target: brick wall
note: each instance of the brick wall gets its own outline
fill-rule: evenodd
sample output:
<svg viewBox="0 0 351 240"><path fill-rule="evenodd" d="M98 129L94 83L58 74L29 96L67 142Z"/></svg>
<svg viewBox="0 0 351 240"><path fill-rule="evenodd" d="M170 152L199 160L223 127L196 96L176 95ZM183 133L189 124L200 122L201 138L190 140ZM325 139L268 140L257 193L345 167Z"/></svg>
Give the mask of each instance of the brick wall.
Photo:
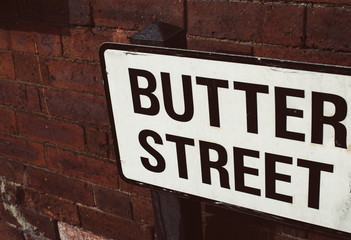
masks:
<svg viewBox="0 0 351 240"><path fill-rule="evenodd" d="M98 48L103 41L129 43L128 38L147 25L157 20L184 27L187 31L188 48L193 49L328 64L351 66L351 4L349 0L241 1L167 0L85 0L21 1L17 0L1 2L0 19L0 181L1 186L0 211L0 239L90 239L153 240L154 236L153 216L149 190L125 183L119 179L115 165L115 158L98 56ZM300 228L203 205L203 222L206 239L259 239L290 240L294 239L313 240L330 240L338 238L306 229Z"/></svg>

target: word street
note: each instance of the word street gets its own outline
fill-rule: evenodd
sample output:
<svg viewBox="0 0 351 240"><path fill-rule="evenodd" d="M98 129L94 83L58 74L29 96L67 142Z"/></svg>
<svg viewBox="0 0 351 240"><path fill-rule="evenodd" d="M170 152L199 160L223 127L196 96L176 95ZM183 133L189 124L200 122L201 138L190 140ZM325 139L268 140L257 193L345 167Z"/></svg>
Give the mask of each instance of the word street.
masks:
<svg viewBox="0 0 351 240"><path fill-rule="evenodd" d="M329 124L335 128L335 147L346 148L346 127L340 122L346 118L347 103L344 99L336 95L314 92L312 96L312 136L311 143L323 144L323 124ZM195 139L167 134L162 138L157 132L150 130L142 130L138 137L141 146L157 160L157 165L152 165L147 157L141 157L142 165L150 171L159 173L164 171L166 167L166 162L163 156L152 147L153 143L163 145L164 140L175 143L179 177L188 179L186 146L195 146ZM134 112L140 114L155 116L160 112L160 101L153 93L157 87L155 76L150 72L138 69L129 69L130 80ZM211 184L211 169L217 170L219 174L220 184L222 188L229 188L229 173L224 167L228 161L228 156L226 148L216 143L199 140L199 147L202 182L206 184ZM286 129L287 117L303 117L302 110L286 108L287 97L295 97L304 98L304 90L275 87L275 94L275 117L276 137L284 138L299 141L305 141L304 133L291 132ZM184 111L181 115L175 112L173 105L169 73L160 73L162 81L163 99L165 109L169 117L179 122L191 121L194 112L191 80L191 76L182 76L184 94ZM264 161L266 165L265 170L266 197L269 198L292 203L293 197L277 193L275 187L277 181L291 182L291 176L277 173L275 168L276 162L287 164L292 164L292 157L279 155L271 153L265 153ZM244 174L259 175L258 170L244 166L244 156L259 158L260 152L256 150L241 148L233 145L235 185L235 190L255 195L261 196L261 190L244 185ZM297 166L309 169L308 197L308 207L319 209L320 176L322 171L333 173L333 165L304 159L297 159ZM268 94L268 86L262 85L234 82L234 89L246 92L247 119L247 132L258 134L257 103L257 93ZM209 126L220 127L220 122L218 100L218 88L228 88L228 81L224 80L196 77L196 84L207 87L209 111ZM335 105L335 114L331 116L323 116L323 105L327 101ZM146 88L139 88L138 77L146 78L148 84ZM141 96L146 96L151 104L147 107L143 107L141 103ZM210 159L209 151L215 151L217 155L216 159ZM148 139L152 139L152 143L148 143Z"/></svg>

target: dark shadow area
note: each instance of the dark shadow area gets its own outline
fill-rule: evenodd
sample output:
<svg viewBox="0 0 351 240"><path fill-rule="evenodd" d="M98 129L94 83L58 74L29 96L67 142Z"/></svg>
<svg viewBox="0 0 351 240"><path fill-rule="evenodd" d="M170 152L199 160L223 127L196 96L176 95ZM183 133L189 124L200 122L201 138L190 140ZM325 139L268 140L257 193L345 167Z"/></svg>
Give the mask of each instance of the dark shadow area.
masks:
<svg viewBox="0 0 351 240"><path fill-rule="evenodd" d="M272 233L274 228L274 224L270 221L260 218L240 213L209 205L207 205L206 210L207 214L206 219L205 240L212 240L216 239L227 240L251 240L255 239L264 240L269 240L273 239Z"/></svg>
<svg viewBox="0 0 351 240"><path fill-rule="evenodd" d="M57 27L61 28L73 24L80 24L79 20L84 23L82 25L90 24L90 10L87 6L83 7L80 1L58 0L2 0L0 8L0 29L11 30L29 31L53 34L57 34ZM70 8L75 10L74 13L70 13Z"/></svg>

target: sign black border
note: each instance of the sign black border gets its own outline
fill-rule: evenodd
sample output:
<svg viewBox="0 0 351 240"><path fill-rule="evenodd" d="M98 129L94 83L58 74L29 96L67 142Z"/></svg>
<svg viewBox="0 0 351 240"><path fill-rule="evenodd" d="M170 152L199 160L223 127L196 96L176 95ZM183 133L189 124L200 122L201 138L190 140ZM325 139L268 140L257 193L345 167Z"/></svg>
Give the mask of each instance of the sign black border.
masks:
<svg viewBox="0 0 351 240"><path fill-rule="evenodd" d="M129 179L124 176L122 171L118 145L116 127L114 123L114 119L112 109L110 90L109 91L104 52L107 50L119 50L128 51L132 53L147 53L172 56L185 57L189 58L200 59L247 64L281 68L298 70L345 75L351 76L351 67L321 64L308 63L273 59L237 55L198 51L170 48L128 44L112 43L103 43L99 49L99 54L107 104L111 127L112 135L115 149L117 168L121 179L128 183L160 191L168 192L174 194L179 197L191 199L226 208L231 210L250 215L263 218L269 220L277 221L282 223L318 232L348 239L351 239L351 233L341 231L320 226L313 224L274 215L221 202L216 201L202 197L184 193L133 180Z"/></svg>

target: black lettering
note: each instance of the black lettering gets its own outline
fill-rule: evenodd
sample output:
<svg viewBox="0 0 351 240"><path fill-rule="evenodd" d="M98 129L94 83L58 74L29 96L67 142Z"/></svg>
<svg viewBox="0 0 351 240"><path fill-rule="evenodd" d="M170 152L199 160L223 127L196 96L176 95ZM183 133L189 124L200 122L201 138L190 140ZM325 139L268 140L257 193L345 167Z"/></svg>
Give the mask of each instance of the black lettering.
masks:
<svg viewBox="0 0 351 240"><path fill-rule="evenodd" d="M268 93L269 91L268 86L264 85L253 84L247 83L238 82L234 82L234 89L241 90L245 91L246 95L246 107L247 115L246 113L247 119L247 132L254 133L258 134L258 120L257 99L257 93Z"/></svg>
<svg viewBox="0 0 351 240"><path fill-rule="evenodd" d="M148 115L157 115L160 109L160 107L159 102L157 98L152 92L154 92L156 88L156 80L153 74L145 70L129 68L129 74L132 93L132 96L134 111L136 113ZM148 107L144 107L141 105L141 101L140 96L142 95L148 97L150 101L151 105ZM146 79L148 82L148 86L145 88L140 88L138 84L138 77L142 77Z"/></svg>
<svg viewBox="0 0 351 240"><path fill-rule="evenodd" d="M244 173L248 174L258 176L258 169L256 169L244 166L244 156L248 156L252 157L259 158L259 152L253 150L245 149L234 147L234 162L235 184L235 188L238 192L239 191L259 196L261 195L260 190L258 189L246 186L244 182Z"/></svg>
<svg viewBox="0 0 351 240"><path fill-rule="evenodd" d="M323 124L327 124L333 126L335 133L335 138L334 142L336 147L347 148L346 144L347 130L345 126L340 122L344 120L347 114L347 104L345 100L341 97L336 95L316 92L312 92L312 132L311 141L312 143L323 144ZM334 104L335 108L335 114L332 116L324 116L324 102L329 102Z"/></svg>
<svg viewBox="0 0 351 240"><path fill-rule="evenodd" d="M220 177L220 183L221 187L230 189L229 182L229 177L228 173L224 167L222 166L226 165L227 161L227 153L224 147L218 144L199 140L200 148L201 167L202 173L202 182L207 184L211 184L211 178L210 169L212 168L216 169L219 173ZM210 161L210 150L213 150L217 152L218 156L218 160L216 161Z"/></svg>
<svg viewBox="0 0 351 240"><path fill-rule="evenodd" d="M273 199L290 203L292 203L292 197L290 196L281 194L276 192L276 180L278 180L286 182L291 182L291 176L283 174L277 173L276 170L276 162L278 162L288 164L292 164L292 158L290 157L266 153L265 156L265 175L266 193L266 197L269 198Z"/></svg>
<svg viewBox="0 0 351 240"><path fill-rule="evenodd" d="M195 146L194 145L194 140L192 139L178 136L166 134L166 140L172 142L174 142L176 145L177 156L178 162L178 167L179 177L181 178L188 179L187 165L185 149L185 145Z"/></svg>
<svg viewBox="0 0 351 240"><path fill-rule="evenodd" d="M191 120L194 114L193 99L191 80L191 76L186 75L182 75L183 92L184 100L184 113L182 114L177 114L174 110L173 104L171 87L170 78L170 74L168 73L162 72L161 75L163 94L164 102L166 111L170 117L177 121L185 122Z"/></svg>
<svg viewBox="0 0 351 240"><path fill-rule="evenodd" d="M323 171L332 173L333 171L333 165L306 160L302 159L297 159L297 165L301 167L304 167L309 169L309 178L308 199L308 207L312 208L319 209L320 195L320 185L321 171Z"/></svg>
<svg viewBox="0 0 351 240"><path fill-rule="evenodd" d="M163 145L161 137L155 132L150 130L142 130L139 134L139 141L142 147L151 155L157 160L157 165L155 166L151 165L148 158L145 157L141 157L141 160L144 167L150 171L158 173L163 172L165 169L165 161L162 155L152 147L151 147L147 141L148 136L149 137L153 138L154 142Z"/></svg>
<svg viewBox="0 0 351 240"><path fill-rule="evenodd" d="M213 79L209 78L200 77L196 77L196 83L199 85L203 85L207 86L208 97L209 113L210 122L210 126L220 127L219 105L218 92L218 88L228 88L228 81L226 80Z"/></svg>
<svg viewBox="0 0 351 240"><path fill-rule="evenodd" d="M287 102L286 97L289 96L295 97L304 98L304 91L302 90L293 89L285 88L275 87L275 113L276 133L276 137L284 138L289 139L300 141L305 141L305 134L289 131L287 131L287 117L290 116L302 118L303 116L303 112L302 110L287 108Z"/></svg>

